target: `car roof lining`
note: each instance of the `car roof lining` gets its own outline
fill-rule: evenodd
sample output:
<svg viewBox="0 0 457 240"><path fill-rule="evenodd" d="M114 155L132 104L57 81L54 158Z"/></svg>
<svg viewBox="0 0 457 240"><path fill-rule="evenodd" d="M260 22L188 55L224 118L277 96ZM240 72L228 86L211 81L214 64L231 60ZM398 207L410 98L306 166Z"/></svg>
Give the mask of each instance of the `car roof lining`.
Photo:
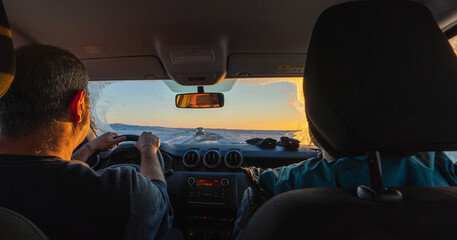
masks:
<svg viewBox="0 0 457 240"><path fill-rule="evenodd" d="M76 1L44 0L40 1L20 0L3 0L13 32L13 38L16 46L32 43L49 44L69 50L82 60L127 57L152 56L159 59L158 64L151 69L164 69L166 74L163 79L177 78L177 74L214 73L221 75L228 73L225 78L248 77L274 77L297 76L297 74L278 75L276 69L272 70L271 64L261 64L262 58L268 56L263 54L290 54L290 60L283 58L284 63L274 65L295 65L297 53L305 57L314 23L320 14L329 7L348 0L305 1L295 0L284 2L272 0L255 1L234 0L206 1L202 0L188 1L184 0L170 1L158 1L139 0L134 3L122 0L104 1L81 0ZM424 0L423 3L431 10L441 29L447 30L457 22L457 0ZM173 64L169 57L170 50L183 49L202 49L214 49L216 61L206 64ZM251 62L253 75L242 65L253 59L251 54L257 54L259 60ZM107 80L108 75L90 80ZM146 79L133 75L125 79ZM96 73L92 70L88 74L100 76L100 72ZM127 74L130 70L126 70L118 79ZM85 46L95 51L84 51ZM141 72L150 72L149 68ZM162 76L159 72L153 75Z"/></svg>
<svg viewBox="0 0 457 240"><path fill-rule="evenodd" d="M445 36L446 35L448 39L450 39L456 36L457 36L457 20L454 25L446 30L445 32Z"/></svg>

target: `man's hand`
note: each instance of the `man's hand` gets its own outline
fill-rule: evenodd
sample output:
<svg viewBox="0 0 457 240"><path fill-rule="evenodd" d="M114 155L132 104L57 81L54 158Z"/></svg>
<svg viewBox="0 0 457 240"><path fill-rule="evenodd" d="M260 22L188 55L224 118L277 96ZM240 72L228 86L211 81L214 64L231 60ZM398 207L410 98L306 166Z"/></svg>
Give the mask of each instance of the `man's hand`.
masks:
<svg viewBox="0 0 457 240"><path fill-rule="evenodd" d="M114 137L116 137L120 135L117 133L112 132L108 132L103 134L97 138L86 144L91 148L92 153L99 151L105 151L110 149L118 145L122 142L126 140L126 137L120 137L115 139Z"/></svg>
<svg viewBox="0 0 457 240"><path fill-rule="evenodd" d="M160 139L155 135L151 133L153 132L143 132L136 143L135 142L135 146L140 152L145 149L148 149L152 151L152 153L156 153L160 146Z"/></svg>
<svg viewBox="0 0 457 240"><path fill-rule="evenodd" d="M160 139L156 136L150 132L143 132L135 144L137 148L141 153L141 174L142 174L148 177L152 180L159 180L166 183L165 177L164 177L161 164L158 157L157 152L160 146Z"/></svg>
<svg viewBox="0 0 457 240"><path fill-rule="evenodd" d="M103 134L97 138L86 144L81 147L78 151L74 152L72 156L72 160L79 160L85 162L86 162L89 157L94 153L98 151L105 151L110 149L114 147L115 146L119 145L119 143L126 140L126 138L122 137L114 139L114 137L119 136L119 134L112 132L108 132L104 134Z"/></svg>

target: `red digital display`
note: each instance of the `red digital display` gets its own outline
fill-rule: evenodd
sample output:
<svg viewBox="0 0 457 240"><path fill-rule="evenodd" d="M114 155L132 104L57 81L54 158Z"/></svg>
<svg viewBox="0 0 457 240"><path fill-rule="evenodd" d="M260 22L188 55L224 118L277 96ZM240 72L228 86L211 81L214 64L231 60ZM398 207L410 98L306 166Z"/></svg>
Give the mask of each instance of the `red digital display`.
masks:
<svg viewBox="0 0 457 240"><path fill-rule="evenodd" d="M219 180L215 179L198 179L197 182L197 186L202 186L215 187L219 186Z"/></svg>

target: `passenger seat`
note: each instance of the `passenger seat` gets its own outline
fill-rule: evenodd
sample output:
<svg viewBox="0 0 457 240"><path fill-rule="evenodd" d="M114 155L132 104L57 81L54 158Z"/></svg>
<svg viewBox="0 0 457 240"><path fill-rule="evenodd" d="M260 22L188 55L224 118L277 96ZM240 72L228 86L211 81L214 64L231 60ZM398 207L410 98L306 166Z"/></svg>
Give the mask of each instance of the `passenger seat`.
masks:
<svg viewBox="0 0 457 240"><path fill-rule="evenodd" d="M312 134L323 147L334 157L367 155L370 166L371 186L360 186L356 189L343 189L321 188L297 190L281 194L268 201L256 212L244 231L242 239L457 239L457 187L399 187L395 189L384 188L379 153L395 153L457 150L457 59L450 45L428 9L420 3L409 1L359 1L336 5L323 12L316 22L308 51L304 80L304 91L307 116Z"/></svg>

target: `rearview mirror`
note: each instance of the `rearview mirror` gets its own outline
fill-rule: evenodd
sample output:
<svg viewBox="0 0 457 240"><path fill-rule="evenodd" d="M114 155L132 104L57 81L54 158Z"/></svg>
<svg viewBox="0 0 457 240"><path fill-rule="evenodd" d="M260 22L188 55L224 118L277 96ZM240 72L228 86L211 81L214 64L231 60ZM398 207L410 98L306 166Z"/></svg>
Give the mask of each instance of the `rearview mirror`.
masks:
<svg viewBox="0 0 457 240"><path fill-rule="evenodd" d="M186 94L180 94L176 95L176 107L179 108L219 108L224 106L224 100L225 102L224 95L221 93L188 93Z"/></svg>

